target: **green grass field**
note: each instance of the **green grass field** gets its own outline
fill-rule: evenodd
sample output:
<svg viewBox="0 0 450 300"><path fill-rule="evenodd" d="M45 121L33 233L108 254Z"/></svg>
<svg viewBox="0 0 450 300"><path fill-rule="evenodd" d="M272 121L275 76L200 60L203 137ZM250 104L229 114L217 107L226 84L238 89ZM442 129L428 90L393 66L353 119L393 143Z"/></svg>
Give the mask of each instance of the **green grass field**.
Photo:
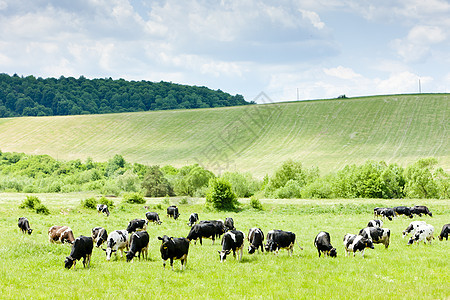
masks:
<svg viewBox="0 0 450 300"><path fill-rule="evenodd" d="M31 117L0 120L0 150L7 152L22 152L36 154L48 154L58 159L85 159L90 157L98 161L105 161L117 154L123 155L127 161L151 165L156 164L162 165L171 164L178 167L198 162L217 174L224 170L250 171L254 176L261 177L271 173L287 159L300 160L307 166L318 166L324 173L338 169L346 164L361 163L369 159L405 165L423 157L435 156L444 169L450 170L449 118L450 94L421 94L417 95L398 95L286 103L210 109L167 111L98 115L51 117Z"/></svg>
<svg viewBox="0 0 450 300"><path fill-rule="evenodd" d="M49 216L38 215L30 211L18 209L18 205L25 199L26 194L12 194L2 193L0 198L0 286L2 299L104 299L113 297L117 299L171 299L176 297L194 299L380 299L449 299L450 265L448 258L450 241L440 241L436 238L431 245L406 246L407 239L402 239L401 234L411 220L401 217L390 222L386 220L384 227L391 229L391 245L387 250L380 244L366 251L364 260L359 253L354 257L344 257L342 238L347 233L358 233L373 217L373 208L377 206L389 206L423 204L431 209L433 216L419 218L435 226L435 237L450 219L450 204L448 200L385 200L373 199L343 200L262 200L264 211L244 210L238 213L222 213L205 211L203 207L204 199L188 199L188 204L179 204L180 199L172 198L169 203L178 205L181 215L179 221L166 218L164 210L156 210L163 221L162 225L149 225L148 230L150 237L149 260L127 263L121 259L106 262L104 251L94 248L90 269L83 269L80 261L75 270L64 270L64 259L70 252L70 246L49 244L47 234L48 227L64 223L73 229L75 236L90 235L91 228L102 225L109 231L125 228L129 220L144 217L145 210L142 205L129 205L119 210L120 198L114 198L116 206L110 217L100 216L94 211L80 208L80 201L92 195L86 194L41 194L37 195L52 212ZM296 233L298 243L303 247L302 252L296 244L293 257L289 257L284 249L277 257L270 253L247 254L246 245L242 262L237 262L231 255L223 265L219 261L220 241L213 246L211 240L205 240L203 246L191 244L186 269L180 272L180 263L176 260L174 273L168 267L163 271L157 237L165 234L176 237L186 236L189 231L186 220L191 212L198 212L201 219L213 219L233 217L236 227L247 235L249 227L260 227L265 234L272 229L283 229ZM331 234L332 244L339 250L337 259L319 258L313 243L315 235L323 229ZM27 215L35 232L30 236L18 232L17 218ZM152 206L163 203L163 199L147 199L147 205ZM69 215L62 215L60 211L68 211Z"/></svg>

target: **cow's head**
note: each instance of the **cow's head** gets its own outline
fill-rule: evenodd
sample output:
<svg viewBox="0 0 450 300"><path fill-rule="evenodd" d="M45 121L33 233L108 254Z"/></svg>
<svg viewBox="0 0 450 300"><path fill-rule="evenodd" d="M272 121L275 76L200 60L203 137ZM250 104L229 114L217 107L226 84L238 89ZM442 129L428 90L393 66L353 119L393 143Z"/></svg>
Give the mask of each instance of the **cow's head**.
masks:
<svg viewBox="0 0 450 300"><path fill-rule="evenodd" d="M173 243L172 237L167 237L169 236L165 235L162 237L158 237L158 239L162 241L161 248L160 246L161 257L166 260L167 259L169 258L169 252L171 247L171 243Z"/></svg>
<svg viewBox="0 0 450 300"><path fill-rule="evenodd" d="M277 250L278 244L276 242L270 241L271 242L267 242L267 244L265 246L265 250L268 252L272 252Z"/></svg>
<svg viewBox="0 0 450 300"><path fill-rule="evenodd" d="M220 256L220 261L222 262L226 260L226 256L230 254L231 252L231 250L221 250L223 251L218 251L218 252Z"/></svg>
<svg viewBox="0 0 450 300"><path fill-rule="evenodd" d="M336 248L332 248L329 252L329 254L328 252L329 256L333 257L337 257L337 252Z"/></svg>
<svg viewBox="0 0 450 300"><path fill-rule="evenodd" d="M373 243L371 239L365 239L364 244L366 248L374 249L374 247Z"/></svg>
<svg viewBox="0 0 450 300"><path fill-rule="evenodd" d="M113 250L112 248L108 247L107 249L101 248L102 250L106 252L106 260L109 261L110 261L112 253L116 252L118 250Z"/></svg>
<svg viewBox="0 0 450 300"><path fill-rule="evenodd" d="M74 265L75 265L76 262L75 259L74 259L70 256L66 257L66 258L64 262L65 264L65 268L69 269Z"/></svg>
<svg viewBox="0 0 450 300"><path fill-rule="evenodd" d="M135 256L136 253L132 251L128 251L124 252L126 253L126 261L128 262L132 261Z"/></svg>
<svg viewBox="0 0 450 300"><path fill-rule="evenodd" d="M248 253L251 254L255 253L256 249L251 243L248 248Z"/></svg>
<svg viewBox="0 0 450 300"><path fill-rule="evenodd" d="M28 231L27 231L30 236L32 233L33 229L29 228Z"/></svg>

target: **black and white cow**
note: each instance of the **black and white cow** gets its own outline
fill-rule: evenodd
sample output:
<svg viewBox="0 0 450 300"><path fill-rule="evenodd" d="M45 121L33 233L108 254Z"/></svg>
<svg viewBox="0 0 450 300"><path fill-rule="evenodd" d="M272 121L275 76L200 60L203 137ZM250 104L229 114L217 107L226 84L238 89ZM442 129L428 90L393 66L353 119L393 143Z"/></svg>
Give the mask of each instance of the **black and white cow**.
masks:
<svg viewBox="0 0 450 300"><path fill-rule="evenodd" d="M419 244L419 242L423 240L426 245L427 240L429 244L431 244L431 240L434 239L434 228L433 226L429 224L424 224L426 225L421 225L417 227L415 232L408 242L407 246L408 245L412 245L415 241L415 243Z"/></svg>
<svg viewBox="0 0 450 300"><path fill-rule="evenodd" d="M144 231L146 230L148 221L144 219L134 219L130 221L127 227L126 231L131 234L132 233L136 231Z"/></svg>
<svg viewBox="0 0 450 300"><path fill-rule="evenodd" d="M179 238L168 237L167 235L162 236L157 238L162 241L161 248L160 246L161 257L163 261L163 266L165 269L166 261L170 258L170 265L173 271L173 260L179 259L181 262L181 270L186 265L189 248L189 240L183 237Z"/></svg>
<svg viewBox="0 0 450 300"><path fill-rule="evenodd" d="M225 228L226 231L235 230L236 228L234 226L234 222L233 218L229 217L228 216L225 220L224 224Z"/></svg>
<svg viewBox="0 0 450 300"><path fill-rule="evenodd" d="M103 213L107 215L105 216L109 216L110 214L108 207L106 204L97 204L97 210L98 214Z"/></svg>
<svg viewBox="0 0 450 300"><path fill-rule="evenodd" d="M154 212L147 212L145 215L148 221L155 223L159 225L162 223L160 220L158 213Z"/></svg>
<svg viewBox="0 0 450 300"><path fill-rule="evenodd" d="M296 237L294 233L286 231L280 230L272 230L268 232L266 241L265 250L268 252L275 252L274 254L278 255L279 249L287 249L289 257L292 255ZM304 249L299 246L302 251Z"/></svg>
<svg viewBox="0 0 450 300"><path fill-rule="evenodd" d="M204 221L200 221L199 224L212 223L215 227L215 238L217 239L221 237L226 231L226 229L223 221L221 220L202 220Z"/></svg>
<svg viewBox="0 0 450 300"><path fill-rule="evenodd" d="M444 238L447 240L448 240L448 236L450 232L450 224L447 224L443 225L440 235L438 237L441 242Z"/></svg>
<svg viewBox="0 0 450 300"><path fill-rule="evenodd" d="M395 215L395 213L393 209L394 208L382 208L376 207L374 210L374 218L379 217L388 218L391 222Z"/></svg>
<svg viewBox="0 0 450 300"><path fill-rule="evenodd" d="M322 251L324 255L324 257L328 255L332 257L337 257L337 250L331 244L331 240L330 236L328 232L321 231L321 232L315 237L314 244L318 251L319 256L320 258Z"/></svg>
<svg viewBox="0 0 450 300"><path fill-rule="evenodd" d="M172 205L167 208L167 216L170 217L171 217L176 220L179 216L180 215L179 212L178 208L174 205Z"/></svg>
<svg viewBox="0 0 450 300"><path fill-rule="evenodd" d="M30 228L29 222L27 218L25 217L19 217L18 222L18 226L22 233L26 234L27 232L30 236L32 232L34 230Z"/></svg>
<svg viewBox="0 0 450 300"><path fill-rule="evenodd" d="M259 228L251 228L249 231L247 239L248 239L249 243L248 252L249 254L253 254L259 248L261 248L261 252L264 252L264 248L263 243L264 239L264 235L261 229Z"/></svg>
<svg viewBox="0 0 450 300"><path fill-rule="evenodd" d="M115 253L116 257L117 255L117 251L120 250L121 252L121 257L123 257L123 249L127 249L128 251L129 243L127 237L128 239L128 232L125 230L115 230L108 235L106 244L107 248L106 249L102 248L106 253L106 261L110 261L112 253Z"/></svg>
<svg viewBox="0 0 450 300"><path fill-rule="evenodd" d="M410 233L414 234L417 228L422 225L426 225L426 222L424 221L412 221L408 226L402 233L403 234L402 236L403 238L407 236Z"/></svg>
<svg viewBox="0 0 450 300"><path fill-rule="evenodd" d="M365 238L360 235L348 234L346 234L343 239L345 251L346 258L349 252L353 252L353 257L357 253L355 252L360 251L363 258L364 258L364 251L367 247L368 248L374 249L373 242L369 239Z"/></svg>
<svg viewBox="0 0 450 300"><path fill-rule="evenodd" d="M428 215L431 217L432 217L432 212L427 208L429 207L423 206L417 206L417 205L415 206L410 208L412 214L416 214L417 215L420 217L423 215L421 214Z"/></svg>
<svg viewBox="0 0 450 300"><path fill-rule="evenodd" d="M191 227L198 222L199 218L197 213L191 213L189 217L188 227L189 226Z"/></svg>
<svg viewBox="0 0 450 300"><path fill-rule="evenodd" d="M128 262L132 261L135 256L137 255L140 261L141 256L141 252L142 253L143 259L147 259L148 255L148 251L149 237L148 233L145 231L136 231L138 232L133 233L130 239L130 249L127 253L126 251L126 256L127 262Z"/></svg>
<svg viewBox="0 0 450 300"><path fill-rule="evenodd" d="M107 241L108 235L106 229L102 227L96 227L92 229L92 238L97 248L101 246L103 243Z"/></svg>
<svg viewBox="0 0 450 300"><path fill-rule="evenodd" d="M397 217L399 215L404 215L410 218L413 218L413 216L409 207L403 206L396 206L398 207L394 207L393 209Z"/></svg>
<svg viewBox="0 0 450 300"><path fill-rule="evenodd" d="M380 227L380 229L383 225L383 221L381 220L372 220L368 222L367 227Z"/></svg>
<svg viewBox="0 0 450 300"><path fill-rule="evenodd" d="M221 244L222 246L222 250L218 252L220 256L220 261L222 262L226 260L227 255L231 253L231 251L233 251L233 255L236 259L236 251L237 253L240 249L240 256L238 260L241 261L243 253L244 241L244 234L242 231L234 230L230 230L223 235Z"/></svg>
<svg viewBox="0 0 450 300"><path fill-rule="evenodd" d="M76 261L83 258L83 266L86 267L86 265L90 268L90 260L93 248L93 241L92 237L83 236L79 236L79 237L75 239L72 245L71 253L65 260L65 268L70 269L73 265L75 270Z"/></svg>
<svg viewBox="0 0 450 300"><path fill-rule="evenodd" d="M390 229L386 228L372 227L367 227L365 228L360 230L359 235L372 240L372 242L377 244L381 243L386 247L384 248L388 248L390 243Z"/></svg>
<svg viewBox="0 0 450 300"><path fill-rule="evenodd" d="M216 236L216 227L213 223L207 222L209 223L203 223L195 224L195 225L191 227L189 234L188 233L187 238L189 241L193 240L196 242L197 239L201 240L200 241L201 246L202 244L202 238L211 238L213 243L214 244Z"/></svg>

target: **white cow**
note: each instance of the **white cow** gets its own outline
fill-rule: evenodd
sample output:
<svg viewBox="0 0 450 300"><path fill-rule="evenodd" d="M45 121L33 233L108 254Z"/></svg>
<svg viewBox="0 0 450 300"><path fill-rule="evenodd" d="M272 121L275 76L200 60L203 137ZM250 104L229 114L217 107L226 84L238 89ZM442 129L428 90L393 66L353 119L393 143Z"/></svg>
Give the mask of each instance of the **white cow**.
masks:
<svg viewBox="0 0 450 300"><path fill-rule="evenodd" d="M106 260L109 261L112 253L116 253L117 256L117 251L120 250L121 252L121 256L123 259L123 250L124 248L129 249L129 244L127 240L128 236L128 232L125 230L115 230L108 235L107 242L107 247L106 249L102 248L106 253Z"/></svg>
<svg viewBox="0 0 450 300"><path fill-rule="evenodd" d="M415 232L418 227L422 225L426 225L426 222L424 221L414 221L409 224L409 225L403 232L403 238L407 236L411 231L413 236Z"/></svg>
<svg viewBox="0 0 450 300"><path fill-rule="evenodd" d="M429 224L425 224L418 227L417 227L415 232L408 242L408 245L412 245L415 241L418 245L420 241L424 240L425 245L427 240L429 244L431 244L431 240L434 239L434 228L433 226Z"/></svg>

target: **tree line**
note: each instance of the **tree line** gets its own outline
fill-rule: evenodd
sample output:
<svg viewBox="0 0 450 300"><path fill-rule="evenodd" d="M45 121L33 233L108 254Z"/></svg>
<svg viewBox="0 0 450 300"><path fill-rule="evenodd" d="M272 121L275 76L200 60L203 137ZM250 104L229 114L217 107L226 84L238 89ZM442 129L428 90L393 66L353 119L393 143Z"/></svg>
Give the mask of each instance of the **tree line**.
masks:
<svg viewBox="0 0 450 300"><path fill-rule="evenodd" d="M127 81L123 79L114 80L110 78L98 79L88 79L81 75L78 79L72 77L48 78L35 78L34 76L20 77L16 74L12 76L5 74L0 74L0 117L40 116L97 114L176 109L190 109L245 105L250 103L245 101L242 95L231 95L220 90L213 90L206 87L191 86L162 81L158 83L147 81Z"/></svg>

